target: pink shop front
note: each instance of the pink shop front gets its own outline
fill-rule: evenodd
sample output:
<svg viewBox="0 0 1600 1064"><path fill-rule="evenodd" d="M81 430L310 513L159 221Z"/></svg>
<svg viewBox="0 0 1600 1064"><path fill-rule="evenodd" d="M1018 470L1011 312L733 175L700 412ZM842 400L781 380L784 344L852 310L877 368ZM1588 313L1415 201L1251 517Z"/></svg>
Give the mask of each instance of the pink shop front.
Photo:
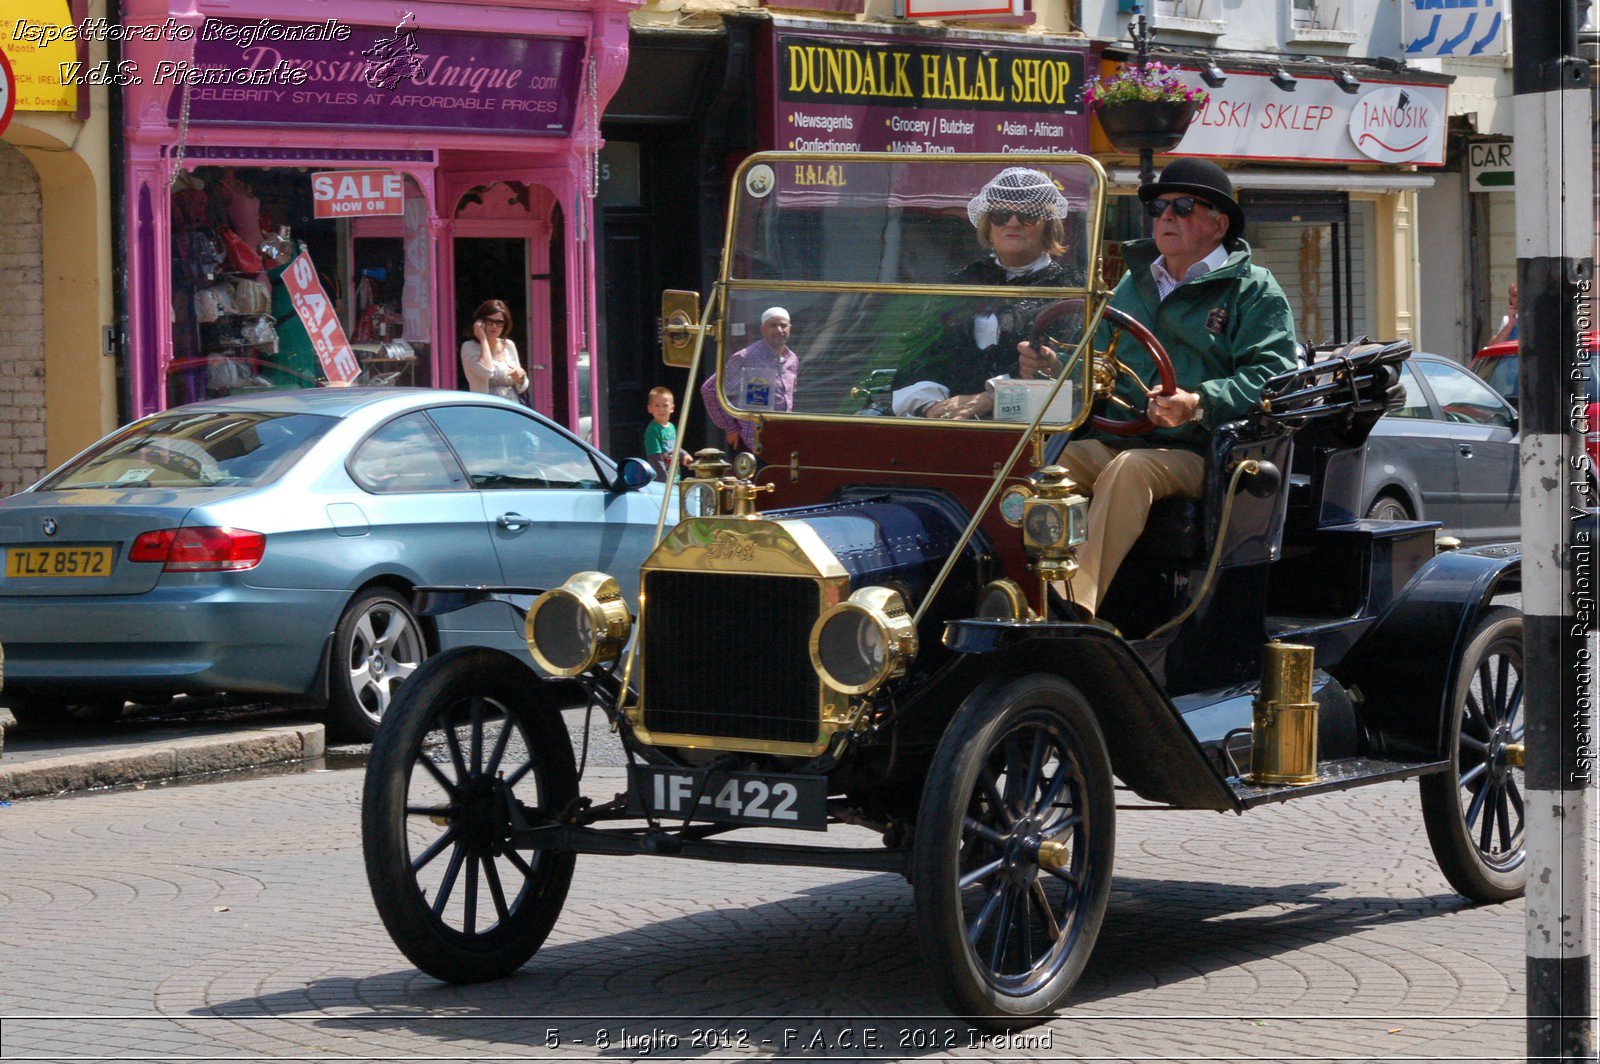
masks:
<svg viewBox="0 0 1600 1064"><path fill-rule="evenodd" d="M571 428L596 435L595 291L592 228L599 115L622 77L627 57L627 11L640 0L535 0L491 6L339 0L318 7L324 23L285 22L281 3L209 1L200 9L169 0L130 0L124 23L161 28L155 39L123 45L143 83L124 87L132 359L128 365L136 415L219 395L330 383L464 387L459 350L472 335L472 314L487 299L501 299L511 311L512 337L531 381L524 401ZM286 230L295 268L277 268L258 248Z"/></svg>

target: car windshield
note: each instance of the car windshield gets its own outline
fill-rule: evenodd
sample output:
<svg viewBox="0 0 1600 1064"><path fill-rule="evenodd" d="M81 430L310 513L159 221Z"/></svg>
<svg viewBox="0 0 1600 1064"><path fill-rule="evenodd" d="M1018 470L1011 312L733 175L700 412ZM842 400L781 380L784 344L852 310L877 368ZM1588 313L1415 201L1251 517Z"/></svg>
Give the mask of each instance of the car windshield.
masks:
<svg viewBox="0 0 1600 1064"><path fill-rule="evenodd" d="M1072 360L1082 338L1091 280L1097 274L1104 175L1092 161L1076 156L843 157L770 155L752 157L738 172L725 260L724 349L719 355L722 404L741 415L905 418L948 396L990 395L980 422L1028 421L1047 399L1054 380L1019 381L1018 343L1037 339L1057 352L1070 371L1050 409L1049 423L1060 427L1080 421L1089 360Z"/></svg>
<svg viewBox="0 0 1600 1064"><path fill-rule="evenodd" d="M330 416L227 411L179 411L157 415L124 428L42 482L39 490L64 490L121 487L179 488L261 486L277 478L338 421Z"/></svg>

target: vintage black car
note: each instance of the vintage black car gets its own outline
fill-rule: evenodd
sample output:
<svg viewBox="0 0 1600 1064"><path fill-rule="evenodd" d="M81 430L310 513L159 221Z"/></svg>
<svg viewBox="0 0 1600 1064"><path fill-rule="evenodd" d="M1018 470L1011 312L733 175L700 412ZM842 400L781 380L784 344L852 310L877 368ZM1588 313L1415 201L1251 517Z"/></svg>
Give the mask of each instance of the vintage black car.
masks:
<svg viewBox="0 0 1600 1064"><path fill-rule="evenodd" d="M1062 1004L1096 943L1112 880L1119 790L1158 806L1231 812L1372 783L1418 777L1421 813L1444 876L1465 896L1484 903L1518 897L1525 879L1521 615L1492 601L1519 586L1515 546L1439 552L1433 522L1366 520L1360 508L1364 436L1397 393L1405 343L1355 344L1272 380L1256 408L1213 434L1203 499L1160 501L1091 625L1067 604L1087 502L1050 457L1084 426L1137 431L1144 390L1173 384L1160 344L1138 323L1107 309L1100 257L1104 172L1088 157L765 155L750 157L736 173L721 278L703 311L692 294L667 294L662 318L668 362L697 368L706 344L717 345L723 407L757 425L759 457L702 451L681 486L683 512L642 567L639 601L626 602L610 574L580 573L558 589L434 588L425 611L499 599L526 612L531 661L484 648L444 653L423 665L382 720L366 779L362 827L373 899L396 944L421 970L452 983L503 977L533 957L558 917L580 852L889 870L909 879L926 967L954 1013L994 1029L1034 1022ZM1062 202L1052 287L958 283L954 271L981 255L966 201L1000 169L1021 164L1049 174ZM1017 330L1072 357L1057 381L989 380L988 416L961 421L915 416L904 371L959 331L970 340ZM626 792L598 805L579 795L577 761L559 712L575 680L611 720L632 762ZM772 402L771 374L729 354L752 342L765 307L787 309L800 362L791 405ZM881 840L871 848L795 841L845 825L869 827Z"/></svg>

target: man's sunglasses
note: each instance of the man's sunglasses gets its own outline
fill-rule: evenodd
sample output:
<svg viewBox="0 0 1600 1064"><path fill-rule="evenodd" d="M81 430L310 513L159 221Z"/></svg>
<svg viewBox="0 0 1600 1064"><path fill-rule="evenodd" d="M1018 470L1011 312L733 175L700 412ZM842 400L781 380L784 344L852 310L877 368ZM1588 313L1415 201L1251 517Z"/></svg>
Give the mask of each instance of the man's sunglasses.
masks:
<svg viewBox="0 0 1600 1064"><path fill-rule="evenodd" d="M1033 225L1042 220L1040 216L1015 209L1003 208L995 208L987 211L987 219L991 225L1006 225L1015 219L1026 225Z"/></svg>
<svg viewBox="0 0 1600 1064"><path fill-rule="evenodd" d="M1169 206L1178 217L1189 217L1197 207L1205 207L1209 209L1210 205L1204 201L1190 196L1182 196L1168 199L1155 199L1145 202L1145 209L1151 218L1158 219L1163 216Z"/></svg>

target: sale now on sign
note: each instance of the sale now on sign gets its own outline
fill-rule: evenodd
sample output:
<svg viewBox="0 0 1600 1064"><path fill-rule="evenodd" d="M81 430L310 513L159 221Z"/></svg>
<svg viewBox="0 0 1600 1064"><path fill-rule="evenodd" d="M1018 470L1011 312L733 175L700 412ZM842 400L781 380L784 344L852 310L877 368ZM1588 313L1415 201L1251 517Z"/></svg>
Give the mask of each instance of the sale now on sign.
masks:
<svg viewBox="0 0 1600 1064"><path fill-rule="evenodd" d="M321 285L308 252L303 250L281 277L290 295L292 305L308 333L325 376L330 383L349 384L360 374L361 368L338 320L332 302Z"/></svg>
<svg viewBox="0 0 1600 1064"><path fill-rule="evenodd" d="M314 205L314 217L318 219L350 217L401 215L404 209L404 186L401 174L386 170L346 170L313 173L311 177Z"/></svg>

